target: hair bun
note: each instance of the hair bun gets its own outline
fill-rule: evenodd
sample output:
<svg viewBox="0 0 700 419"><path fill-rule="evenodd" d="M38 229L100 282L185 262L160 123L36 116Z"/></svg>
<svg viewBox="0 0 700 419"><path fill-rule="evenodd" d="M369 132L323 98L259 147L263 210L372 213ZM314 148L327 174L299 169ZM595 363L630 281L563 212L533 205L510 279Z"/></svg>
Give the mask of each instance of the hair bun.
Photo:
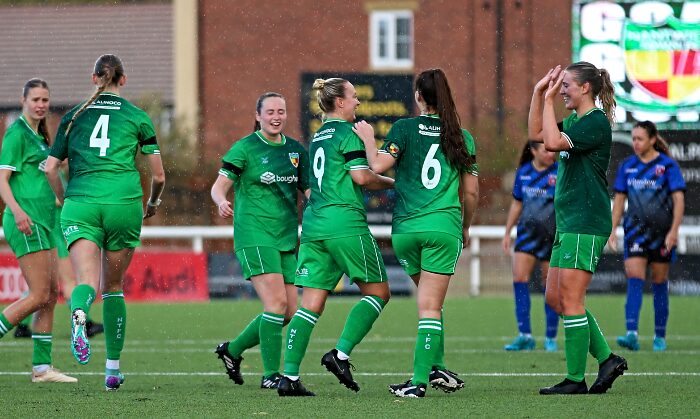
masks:
<svg viewBox="0 0 700 419"><path fill-rule="evenodd" d="M312 89L319 90L323 89L325 85L326 81L323 79L319 79L316 79L313 84Z"/></svg>

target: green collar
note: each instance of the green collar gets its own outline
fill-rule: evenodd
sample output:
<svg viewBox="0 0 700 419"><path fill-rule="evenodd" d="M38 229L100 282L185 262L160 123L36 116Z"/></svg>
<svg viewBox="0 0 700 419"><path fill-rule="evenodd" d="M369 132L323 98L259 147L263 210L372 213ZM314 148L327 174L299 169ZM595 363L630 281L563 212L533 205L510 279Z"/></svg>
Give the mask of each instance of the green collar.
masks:
<svg viewBox="0 0 700 419"><path fill-rule="evenodd" d="M276 143L269 140L262 134L261 130L257 130L259 131L255 131L256 136L262 141L267 144L271 146L282 146L286 144L286 137L282 134L280 132L281 139L280 143Z"/></svg>
<svg viewBox="0 0 700 419"><path fill-rule="evenodd" d="M39 137L43 138L43 136L36 132L31 126L26 119L22 113L19 118L32 133L34 135L37 137Z"/></svg>

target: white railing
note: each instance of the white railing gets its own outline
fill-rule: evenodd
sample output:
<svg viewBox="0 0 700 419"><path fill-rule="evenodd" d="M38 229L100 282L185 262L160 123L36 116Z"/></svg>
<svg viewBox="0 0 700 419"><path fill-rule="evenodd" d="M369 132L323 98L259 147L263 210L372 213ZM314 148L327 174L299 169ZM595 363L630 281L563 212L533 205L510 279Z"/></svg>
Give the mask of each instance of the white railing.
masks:
<svg viewBox="0 0 700 419"><path fill-rule="evenodd" d="M143 226L141 235L141 239L188 239L192 241L192 251L198 253L203 252L203 243L205 239L233 239L233 226ZM470 228L470 293L475 296L480 294L480 280L481 266L480 262L481 252L481 240L501 240L506 230L503 226L492 226L478 225ZM687 239L691 237L700 240L700 226L681 226L679 231L678 248L678 253L683 254L687 252ZM391 226L386 225L371 225L370 229L375 238L386 239L391 238ZM619 246L622 242L623 234L622 227L618 227L617 231ZM0 228L0 239L4 239L4 233ZM511 235L515 238L515 228Z"/></svg>

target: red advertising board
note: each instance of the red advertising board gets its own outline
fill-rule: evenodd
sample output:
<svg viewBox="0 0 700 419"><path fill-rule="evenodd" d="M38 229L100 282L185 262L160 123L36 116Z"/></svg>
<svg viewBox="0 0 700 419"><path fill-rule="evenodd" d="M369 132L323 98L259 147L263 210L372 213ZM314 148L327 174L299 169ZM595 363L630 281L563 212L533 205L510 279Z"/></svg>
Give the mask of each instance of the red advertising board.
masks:
<svg viewBox="0 0 700 419"><path fill-rule="evenodd" d="M127 301L156 301L160 302L181 301L203 301L209 299L207 264L206 254L198 254L190 252L136 252L124 279L124 290ZM17 261L12 253L0 253L0 303L8 303L17 300L27 288L26 284L18 266Z"/></svg>

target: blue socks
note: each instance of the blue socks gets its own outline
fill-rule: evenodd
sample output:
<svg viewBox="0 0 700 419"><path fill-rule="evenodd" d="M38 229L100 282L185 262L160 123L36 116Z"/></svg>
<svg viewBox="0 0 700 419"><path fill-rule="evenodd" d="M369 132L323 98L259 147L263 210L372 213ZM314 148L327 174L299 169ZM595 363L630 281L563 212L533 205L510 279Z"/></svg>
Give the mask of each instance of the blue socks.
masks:
<svg viewBox="0 0 700 419"><path fill-rule="evenodd" d="M528 282L514 282L513 284L515 300L515 313L519 332L523 334L531 334L530 310L531 304Z"/></svg>
<svg viewBox="0 0 700 419"><path fill-rule="evenodd" d="M652 288L654 301L655 323L655 336L665 338L666 332L666 326L669 315L669 304L668 281L661 284L652 284Z"/></svg>
<svg viewBox="0 0 700 419"><path fill-rule="evenodd" d="M546 331L546 338L556 338L558 329L559 316L550 306L550 305L545 302Z"/></svg>
<svg viewBox="0 0 700 419"><path fill-rule="evenodd" d="M628 278L627 289L627 298L625 308L626 326L628 331L637 331L642 303L644 280L639 278Z"/></svg>

